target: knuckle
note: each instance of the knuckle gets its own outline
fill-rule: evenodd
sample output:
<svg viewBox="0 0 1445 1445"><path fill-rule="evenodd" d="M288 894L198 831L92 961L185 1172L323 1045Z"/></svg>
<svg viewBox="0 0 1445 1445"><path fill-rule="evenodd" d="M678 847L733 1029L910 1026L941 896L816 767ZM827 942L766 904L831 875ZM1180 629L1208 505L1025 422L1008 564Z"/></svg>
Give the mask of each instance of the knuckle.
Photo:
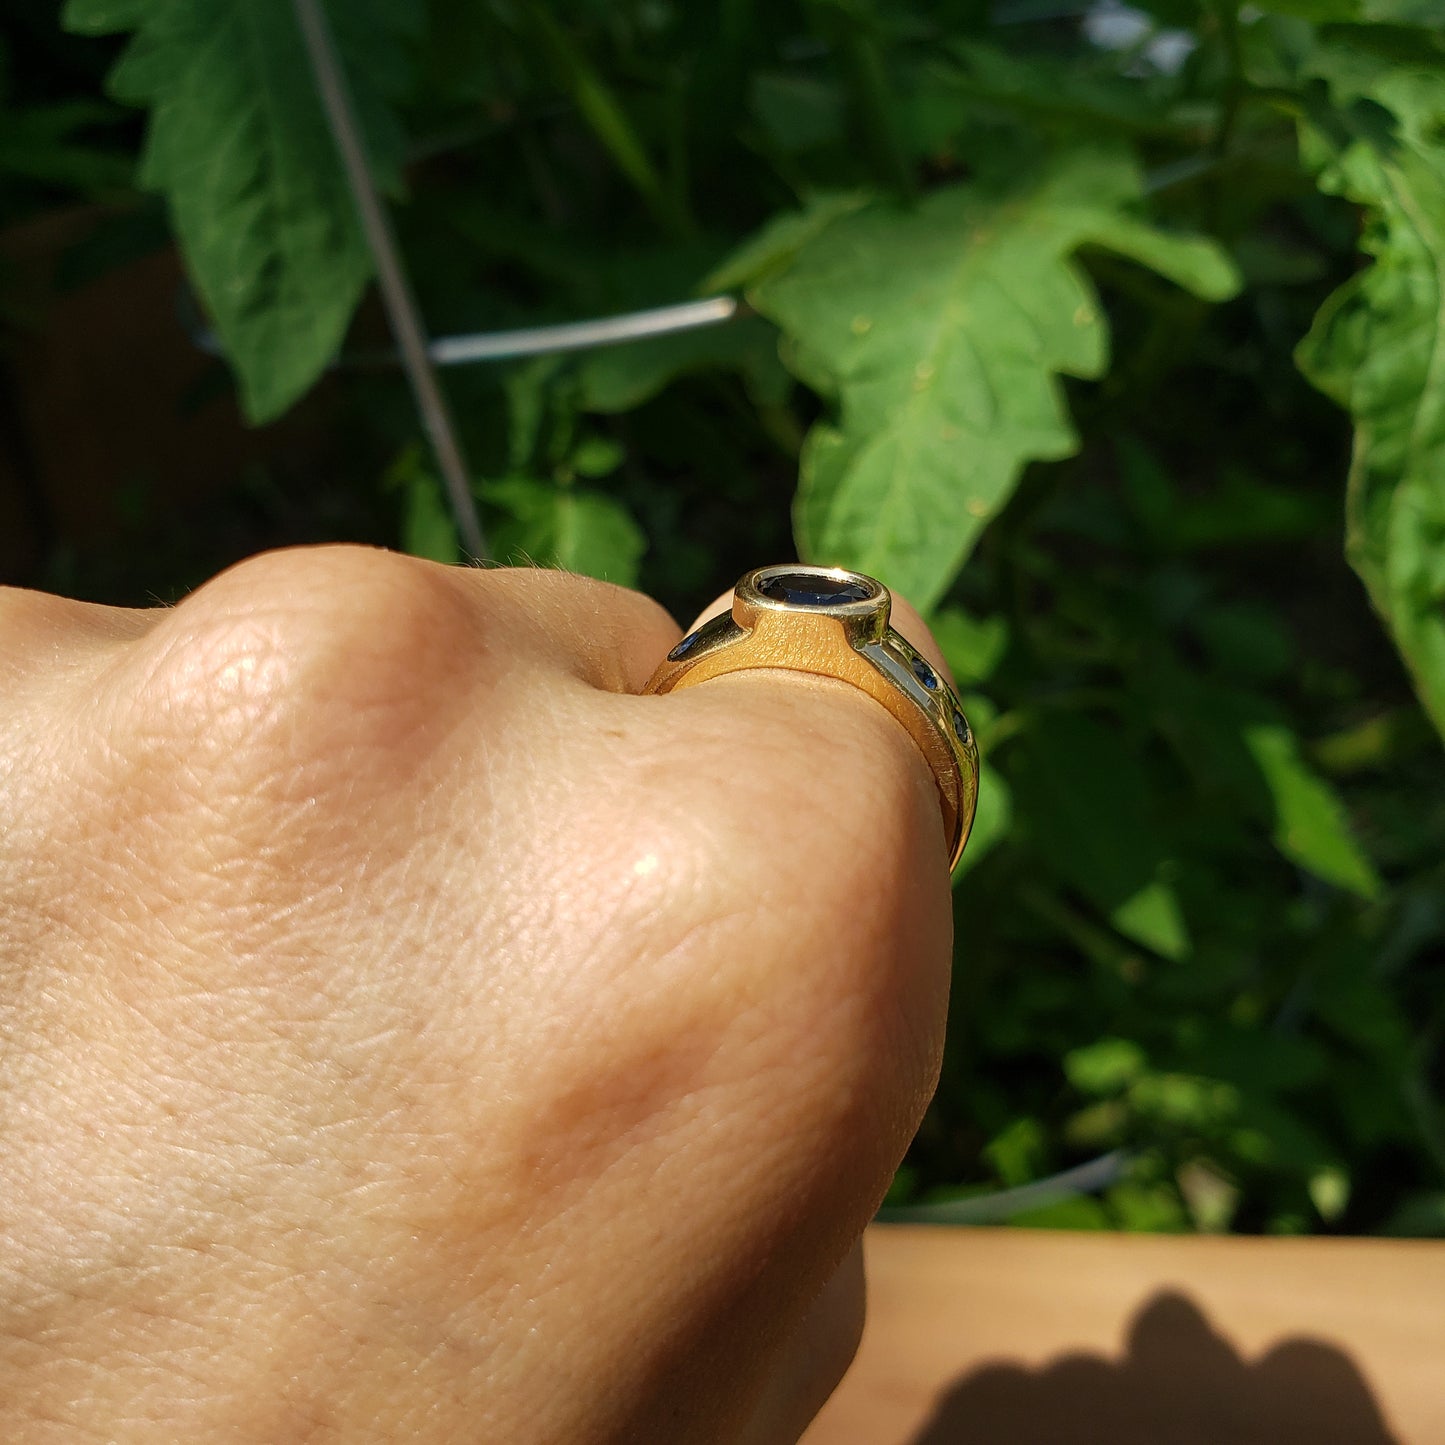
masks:
<svg viewBox="0 0 1445 1445"><path fill-rule="evenodd" d="M289 776L314 791L319 770L393 772L397 752L425 748L435 715L444 707L465 631L473 624L465 603L442 569L389 553L354 547L329 547L263 555L231 569L182 602L155 627L132 665L140 671L129 690L131 717L138 735L194 767L253 777L259 772L282 785Z"/></svg>

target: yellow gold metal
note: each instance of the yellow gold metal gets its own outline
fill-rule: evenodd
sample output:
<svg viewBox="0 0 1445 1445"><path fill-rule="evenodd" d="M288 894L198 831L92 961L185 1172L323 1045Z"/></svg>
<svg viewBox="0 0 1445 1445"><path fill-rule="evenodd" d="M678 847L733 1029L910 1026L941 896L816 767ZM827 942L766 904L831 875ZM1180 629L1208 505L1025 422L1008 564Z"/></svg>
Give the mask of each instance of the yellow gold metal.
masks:
<svg viewBox="0 0 1445 1445"><path fill-rule="evenodd" d="M934 774L952 866L958 865L973 821L978 787L978 751L956 694L942 675L890 625L891 596L876 579L843 570L788 564L755 569L744 576L735 589L731 612L718 615L681 641L650 679L643 693L662 694L736 671L772 667L834 678L855 686L882 705L907 731ZM820 585L866 596L809 604L776 596L790 580L805 588L811 578Z"/></svg>

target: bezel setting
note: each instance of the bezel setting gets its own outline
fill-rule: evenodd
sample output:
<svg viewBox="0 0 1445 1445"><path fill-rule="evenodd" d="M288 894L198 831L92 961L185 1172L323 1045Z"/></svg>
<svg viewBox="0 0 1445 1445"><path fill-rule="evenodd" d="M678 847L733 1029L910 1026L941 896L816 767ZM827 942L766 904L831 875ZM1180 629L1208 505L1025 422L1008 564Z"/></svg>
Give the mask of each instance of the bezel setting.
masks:
<svg viewBox="0 0 1445 1445"><path fill-rule="evenodd" d="M772 668L801 672L850 684L876 700L904 727L930 767L936 785L953 868L961 856L975 814L978 777L977 749L956 692L938 669L890 625L891 597L883 583L858 572L793 563L753 569L737 582L730 610L717 614L678 642L643 690L648 693L667 692L738 671Z"/></svg>

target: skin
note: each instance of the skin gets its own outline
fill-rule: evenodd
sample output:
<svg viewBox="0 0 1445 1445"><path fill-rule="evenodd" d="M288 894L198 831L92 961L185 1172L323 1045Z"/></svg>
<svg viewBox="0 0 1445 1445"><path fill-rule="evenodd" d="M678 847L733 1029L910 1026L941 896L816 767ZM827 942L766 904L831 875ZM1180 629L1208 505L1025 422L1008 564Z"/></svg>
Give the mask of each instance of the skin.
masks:
<svg viewBox="0 0 1445 1445"><path fill-rule="evenodd" d="M850 1361L863 1316L859 1238L931 1096L939 1064L952 937L945 841L930 772L901 727L846 684L768 670L723 678L660 698L635 695L681 632L660 606L626 589L550 571L454 569L359 548L265 554L223 574L173 609L131 613L0 588L0 1438L8 1442L509 1442L514 1445L676 1441L771 1445L796 1439ZM900 603L894 620L937 664L942 661L916 614Z"/></svg>

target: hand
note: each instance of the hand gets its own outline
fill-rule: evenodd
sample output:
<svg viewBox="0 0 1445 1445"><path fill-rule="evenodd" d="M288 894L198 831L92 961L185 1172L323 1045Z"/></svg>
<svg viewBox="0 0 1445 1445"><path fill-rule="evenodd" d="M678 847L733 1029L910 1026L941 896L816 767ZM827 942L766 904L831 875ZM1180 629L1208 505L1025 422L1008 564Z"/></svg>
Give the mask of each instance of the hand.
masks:
<svg viewBox="0 0 1445 1445"><path fill-rule="evenodd" d="M846 684L770 671L729 676L663 697L635 696L679 632L662 608L627 590L552 571L453 569L353 548L268 554L227 572L171 610L126 612L0 589L0 1431L5 1442L643 1442L792 1442L846 1368L862 1318L856 1243L930 1098L939 1062L952 929L944 838L930 772L897 722ZM940 662L915 614L900 607L899 626Z"/></svg>

